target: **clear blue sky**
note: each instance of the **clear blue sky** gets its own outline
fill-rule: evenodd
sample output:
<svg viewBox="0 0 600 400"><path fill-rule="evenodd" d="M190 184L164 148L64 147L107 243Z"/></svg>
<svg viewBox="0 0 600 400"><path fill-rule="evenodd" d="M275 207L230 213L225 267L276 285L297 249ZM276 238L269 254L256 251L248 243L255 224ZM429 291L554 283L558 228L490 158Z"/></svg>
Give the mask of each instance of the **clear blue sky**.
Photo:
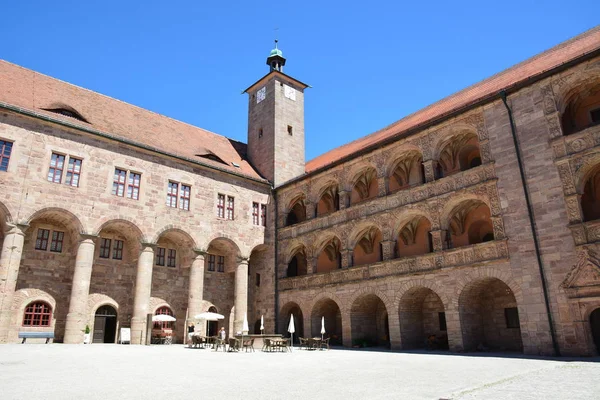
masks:
<svg viewBox="0 0 600 400"><path fill-rule="evenodd" d="M600 22L600 1L508 0L500 2L478 1L405 2L401 1L241 1L237 2L201 1L106 1L8 1L2 5L0 58L244 142L247 134L247 97L240 92L269 71L264 60L273 46L274 28L279 27L280 46L287 60L285 72L314 87L306 91L305 105L307 159L384 127L423 107L589 29Z"/></svg>

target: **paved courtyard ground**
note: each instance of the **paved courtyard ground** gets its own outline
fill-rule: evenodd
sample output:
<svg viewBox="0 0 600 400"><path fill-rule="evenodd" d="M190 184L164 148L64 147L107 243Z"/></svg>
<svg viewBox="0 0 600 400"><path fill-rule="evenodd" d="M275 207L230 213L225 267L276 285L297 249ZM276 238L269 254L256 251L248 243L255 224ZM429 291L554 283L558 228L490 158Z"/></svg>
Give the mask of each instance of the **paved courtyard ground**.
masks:
<svg viewBox="0 0 600 400"><path fill-rule="evenodd" d="M315 351L296 350L292 353L226 353L186 348L181 345L160 346L28 344L0 346L0 399L79 399L91 400L100 399L298 399L490 399L600 399L600 359L582 359L573 361L546 359L518 358L477 354L467 355L339 350Z"/></svg>

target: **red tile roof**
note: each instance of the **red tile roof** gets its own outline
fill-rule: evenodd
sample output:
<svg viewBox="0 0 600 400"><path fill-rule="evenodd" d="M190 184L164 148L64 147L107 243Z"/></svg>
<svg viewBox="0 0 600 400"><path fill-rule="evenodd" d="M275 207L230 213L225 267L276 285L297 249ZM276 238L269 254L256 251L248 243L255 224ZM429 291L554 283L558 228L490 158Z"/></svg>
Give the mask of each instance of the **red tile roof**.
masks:
<svg viewBox="0 0 600 400"><path fill-rule="evenodd" d="M252 178L263 180L244 157L246 152L246 145L217 134L167 117L83 88L56 79L2 60L0 60L0 102L15 106L86 128L93 129L120 139L132 141L164 152L194 160L198 162ZM82 115L89 123L44 110L49 109L70 107ZM226 164L200 157L196 154L211 154L223 160ZM231 164L236 163L239 169Z"/></svg>
<svg viewBox="0 0 600 400"><path fill-rule="evenodd" d="M600 48L600 26L599 26L561 44L478 83L437 102L398 121L381 130L334 149L311 160L306 165L306 172L310 173L353 154L365 148L442 117L494 94L502 90L518 84Z"/></svg>

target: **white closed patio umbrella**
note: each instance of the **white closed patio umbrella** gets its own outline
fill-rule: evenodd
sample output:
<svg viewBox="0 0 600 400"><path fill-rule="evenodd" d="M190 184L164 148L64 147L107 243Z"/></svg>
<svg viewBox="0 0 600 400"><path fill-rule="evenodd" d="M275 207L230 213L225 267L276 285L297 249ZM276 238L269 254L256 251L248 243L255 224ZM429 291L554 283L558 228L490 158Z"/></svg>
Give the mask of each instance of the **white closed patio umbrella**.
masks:
<svg viewBox="0 0 600 400"><path fill-rule="evenodd" d="M224 316L220 314L211 312L203 312L205 313L198 314L193 317L196 319L210 321L216 321L224 319Z"/></svg>
<svg viewBox="0 0 600 400"><path fill-rule="evenodd" d="M321 335L321 339L323 340L323 336L326 332L325 327L324 315L322 318L321 331L320 330Z"/></svg>
<svg viewBox="0 0 600 400"><path fill-rule="evenodd" d="M293 338L295 330L294 317L291 313L290 320L288 327L288 332L291 333L291 347L293 347Z"/></svg>
<svg viewBox="0 0 600 400"><path fill-rule="evenodd" d="M175 320L177 319L172 316L164 314L153 315L152 320L154 322L172 322L177 321Z"/></svg>
<svg viewBox="0 0 600 400"><path fill-rule="evenodd" d="M261 334L264 334L264 317L265 316L261 315L261 323L260 328Z"/></svg>

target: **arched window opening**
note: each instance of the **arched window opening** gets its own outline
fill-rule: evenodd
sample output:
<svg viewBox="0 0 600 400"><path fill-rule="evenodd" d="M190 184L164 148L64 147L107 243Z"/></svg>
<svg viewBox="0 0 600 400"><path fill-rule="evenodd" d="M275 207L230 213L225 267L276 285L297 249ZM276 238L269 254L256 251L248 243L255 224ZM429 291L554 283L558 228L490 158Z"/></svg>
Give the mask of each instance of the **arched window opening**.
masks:
<svg viewBox="0 0 600 400"><path fill-rule="evenodd" d="M317 259L316 271L317 273L328 272L341 268L341 255L340 250L341 244L340 240L337 237L331 238L320 253Z"/></svg>
<svg viewBox="0 0 600 400"><path fill-rule="evenodd" d="M339 210L339 195L338 190L336 185L332 185L325 190L322 194L317 205L316 210L316 216L318 217L326 215Z"/></svg>
<svg viewBox="0 0 600 400"><path fill-rule="evenodd" d="M50 326L52 318L52 307L48 303L41 301L37 301L29 304L25 309L22 326Z"/></svg>
<svg viewBox="0 0 600 400"><path fill-rule="evenodd" d="M595 125L600 124L600 84L597 84L579 89L578 93L573 96L567 105L561 117L561 122L564 135L570 135L581 131Z"/></svg>
<svg viewBox="0 0 600 400"><path fill-rule="evenodd" d="M304 199L301 199L296 201L288 214L286 221L286 226L290 226L304 221L306 220L306 208L305 204Z"/></svg>
<svg viewBox="0 0 600 400"><path fill-rule="evenodd" d="M422 161L422 157L420 153L415 151L406 154L397 162L392 171L392 174L389 181L389 191L392 192L405 189L424 183L424 177Z"/></svg>
<svg viewBox="0 0 600 400"><path fill-rule="evenodd" d="M469 200L460 204L454 211L449 222L450 244L449 248L454 247L460 247L494 240L493 227L490 210L486 204L477 200Z"/></svg>
<svg viewBox="0 0 600 400"><path fill-rule="evenodd" d="M427 218L423 217L415 217L403 226L398 235L397 245L395 253L397 257L405 257L425 254L431 252L431 243L430 238L431 224Z"/></svg>
<svg viewBox="0 0 600 400"><path fill-rule="evenodd" d="M154 329L173 329L174 323L175 322L169 321L165 321L163 322L154 322ZM164 307L161 307L156 310L155 315L166 315L173 316L173 313L171 309L167 306L162 306Z"/></svg>
<svg viewBox="0 0 600 400"><path fill-rule="evenodd" d="M305 275L307 274L307 262L305 253L301 250L296 253L292 258L288 264L287 271L287 277L293 277Z"/></svg>
<svg viewBox="0 0 600 400"><path fill-rule="evenodd" d="M441 170L436 169L438 178L448 176L481 165L481 157L479 145L477 137L474 133L465 133L453 137L444 144L438 159L438 166Z"/></svg>
<svg viewBox="0 0 600 400"><path fill-rule="evenodd" d="M378 193L378 189L377 176L375 169L369 169L359 175L355 183L351 193L351 199L350 201L351 205L373 198L377 197Z"/></svg>
<svg viewBox="0 0 600 400"><path fill-rule="evenodd" d="M353 265L361 265L375 263L381 261L382 252L381 251L381 244L382 236L380 231L375 227L371 227L366 230L359 236L360 238L354 248L353 253Z"/></svg>
<svg viewBox="0 0 600 400"><path fill-rule="evenodd" d="M584 188L584 192L581 198L581 205L584 221L590 221L600 219L600 166L595 169L595 170L585 184Z"/></svg>

